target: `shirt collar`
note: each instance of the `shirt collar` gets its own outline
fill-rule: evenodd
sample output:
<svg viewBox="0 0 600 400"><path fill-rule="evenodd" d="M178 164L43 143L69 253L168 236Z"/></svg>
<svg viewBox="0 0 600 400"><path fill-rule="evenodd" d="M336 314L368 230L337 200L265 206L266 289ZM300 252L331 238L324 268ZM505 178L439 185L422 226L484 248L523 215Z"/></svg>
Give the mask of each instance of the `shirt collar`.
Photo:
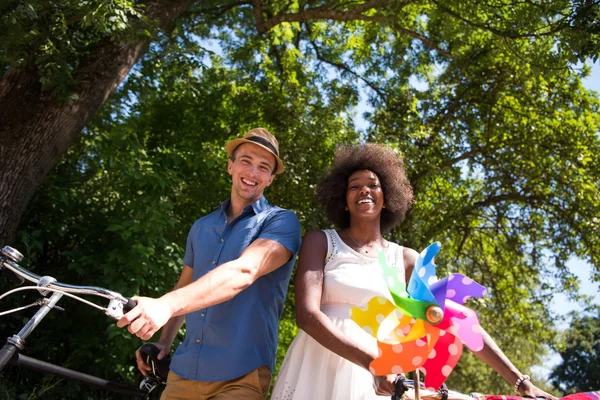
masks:
<svg viewBox="0 0 600 400"><path fill-rule="evenodd" d="M255 214L259 214L260 212L270 208L270 206L267 200L264 196L261 196L261 198L249 206L245 207L244 211L248 210L250 206L251 207ZM221 208L224 213L226 213L226 211L230 204L231 199L227 199L221 203L219 207Z"/></svg>

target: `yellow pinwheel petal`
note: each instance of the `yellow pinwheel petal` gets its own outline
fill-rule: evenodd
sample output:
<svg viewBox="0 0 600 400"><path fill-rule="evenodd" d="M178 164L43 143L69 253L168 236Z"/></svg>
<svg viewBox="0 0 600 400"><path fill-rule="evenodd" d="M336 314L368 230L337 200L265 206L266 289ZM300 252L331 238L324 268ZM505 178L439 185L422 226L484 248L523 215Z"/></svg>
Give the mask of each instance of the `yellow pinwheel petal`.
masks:
<svg viewBox="0 0 600 400"><path fill-rule="evenodd" d="M393 303L386 298L377 296L371 299L365 308L351 307L351 319L355 322L368 333L377 338L377 334L379 326L386 318L391 313L393 313L396 307Z"/></svg>

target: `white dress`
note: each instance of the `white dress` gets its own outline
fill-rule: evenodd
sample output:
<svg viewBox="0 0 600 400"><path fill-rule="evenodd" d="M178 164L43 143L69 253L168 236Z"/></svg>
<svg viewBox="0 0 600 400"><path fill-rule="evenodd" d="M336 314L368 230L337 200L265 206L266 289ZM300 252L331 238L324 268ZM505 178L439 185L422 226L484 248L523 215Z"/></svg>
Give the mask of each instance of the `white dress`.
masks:
<svg viewBox="0 0 600 400"><path fill-rule="evenodd" d="M324 347L301 329L288 349L272 393L271 400L330 400L334 399L351 400L389 400L390 396L377 396L374 391L372 374L363 368L337 355ZM369 347L376 353L376 339L368 334L349 318L350 307L365 306L374 296L382 296L392 300L382 276L382 269L376 257L363 256L344 243L335 230L326 230L328 249L324 269L324 278L321 305L321 311L325 313L342 332L355 341ZM402 247L390 242L385 254L389 266L394 265L404 273L404 268Z"/></svg>

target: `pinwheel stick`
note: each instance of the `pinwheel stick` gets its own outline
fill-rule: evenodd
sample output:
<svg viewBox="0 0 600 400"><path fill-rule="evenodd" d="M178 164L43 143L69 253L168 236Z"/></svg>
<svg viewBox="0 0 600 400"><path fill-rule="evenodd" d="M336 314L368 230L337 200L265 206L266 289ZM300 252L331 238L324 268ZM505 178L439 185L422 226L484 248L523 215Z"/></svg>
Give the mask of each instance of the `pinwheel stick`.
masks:
<svg viewBox="0 0 600 400"><path fill-rule="evenodd" d="M414 384L415 396L415 400L420 400L420 370L417 368L414 372Z"/></svg>

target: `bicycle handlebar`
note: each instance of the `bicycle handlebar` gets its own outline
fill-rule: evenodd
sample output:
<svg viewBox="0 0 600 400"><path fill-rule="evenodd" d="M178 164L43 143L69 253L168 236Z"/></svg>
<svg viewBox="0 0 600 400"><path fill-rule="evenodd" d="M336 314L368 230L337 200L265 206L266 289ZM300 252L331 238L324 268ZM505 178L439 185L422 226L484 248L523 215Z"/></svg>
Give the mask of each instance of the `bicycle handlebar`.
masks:
<svg viewBox="0 0 600 400"><path fill-rule="evenodd" d="M18 278L21 282L27 280L39 286L41 290L47 288L69 293L76 294L93 295L106 298L110 300L116 300L123 305L123 312L128 312L136 306L137 302L120 294L120 293L99 287L70 285L61 283L50 277L41 277L23 268L17 264L23 257L18 251L8 246L4 246L0 252L0 269L5 269L11 275Z"/></svg>

